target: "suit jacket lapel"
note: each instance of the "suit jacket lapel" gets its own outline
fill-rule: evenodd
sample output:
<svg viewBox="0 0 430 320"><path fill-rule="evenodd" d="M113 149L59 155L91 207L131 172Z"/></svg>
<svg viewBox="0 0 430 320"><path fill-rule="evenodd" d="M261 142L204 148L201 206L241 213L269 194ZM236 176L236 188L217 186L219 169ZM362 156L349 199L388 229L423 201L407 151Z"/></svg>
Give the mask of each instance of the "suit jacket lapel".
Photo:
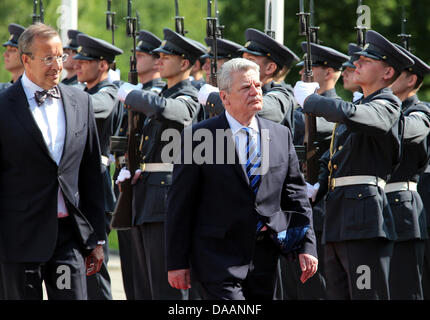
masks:
<svg viewBox="0 0 430 320"><path fill-rule="evenodd" d="M21 77L12 87L9 97L10 105L11 110L14 112L17 119L23 127L48 156L55 162L46 144L42 134L30 110L26 95L22 86Z"/></svg>
<svg viewBox="0 0 430 320"><path fill-rule="evenodd" d="M77 107L77 103L74 97L65 85L59 84L59 89L61 94L63 107L65 116L65 140L62 155L60 162L60 166L65 158L67 157L67 153L68 151L72 152L71 145L73 141L73 128L75 128Z"/></svg>
<svg viewBox="0 0 430 320"><path fill-rule="evenodd" d="M271 163L271 159L276 159L274 153L276 151L272 144L273 144L270 128L267 126L267 122L263 121L257 116L256 117L259 125L260 133L261 160L261 182L257 194L257 196L264 187L266 185L263 183L269 173L269 168Z"/></svg>

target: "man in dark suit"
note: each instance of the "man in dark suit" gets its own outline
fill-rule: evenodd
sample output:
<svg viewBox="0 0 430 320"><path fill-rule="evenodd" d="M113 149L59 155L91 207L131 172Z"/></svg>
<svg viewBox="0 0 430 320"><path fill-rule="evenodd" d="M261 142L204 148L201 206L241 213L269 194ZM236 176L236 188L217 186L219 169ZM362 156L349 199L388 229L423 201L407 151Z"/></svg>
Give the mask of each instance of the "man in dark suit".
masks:
<svg viewBox="0 0 430 320"><path fill-rule="evenodd" d="M290 130L274 122L254 116L261 110L263 98L258 65L246 59L236 58L224 63L218 78L221 96L226 112L218 116L202 122L184 131L182 139L181 162L174 165L171 189L168 193L166 223L166 254L169 284L176 289L190 289L190 268L203 288L206 299L272 299L274 294L276 269L279 256L279 248L271 239L288 228L298 228L307 227L298 254L302 272L301 282L309 279L317 270L315 239L312 227L311 209L306 194L306 187L299 168ZM185 146L192 142L184 140L190 134L205 133L210 133L214 143L204 150L205 156L210 154L214 156L201 163L196 154L201 146L194 141L188 153Z"/></svg>
<svg viewBox="0 0 430 320"><path fill-rule="evenodd" d="M86 276L99 270L103 259L103 245L106 240L105 232L100 151L90 97L84 92L59 83L62 69L62 62L68 57L63 54L61 39L54 29L43 24L37 24L29 27L20 37L19 48L25 71L23 77L0 95L2 103L2 116L0 122L0 221L0 256L2 287L5 299L42 299L42 284L44 280L49 299L87 299Z"/></svg>

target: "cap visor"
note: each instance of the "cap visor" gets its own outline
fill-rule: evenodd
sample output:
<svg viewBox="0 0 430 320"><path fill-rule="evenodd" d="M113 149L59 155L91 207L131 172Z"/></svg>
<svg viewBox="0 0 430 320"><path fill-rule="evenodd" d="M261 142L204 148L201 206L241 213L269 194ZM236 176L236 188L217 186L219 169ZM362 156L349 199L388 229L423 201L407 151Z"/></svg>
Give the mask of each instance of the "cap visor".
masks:
<svg viewBox="0 0 430 320"><path fill-rule="evenodd" d="M353 56L362 56L370 58L376 60L380 60L382 59L377 56L369 53L370 52L364 51L361 51L354 53Z"/></svg>
<svg viewBox="0 0 430 320"><path fill-rule="evenodd" d="M5 47L7 46L18 47L18 45L16 43L9 41L6 42L2 45Z"/></svg>
<svg viewBox="0 0 430 320"><path fill-rule="evenodd" d="M174 55L175 54L171 52L164 49L160 47L155 49L151 52L158 53L162 53L170 55Z"/></svg>
<svg viewBox="0 0 430 320"><path fill-rule="evenodd" d="M89 61L96 60L95 58L89 57L84 56L78 53L79 54L74 55L73 58L73 59L78 60L85 60Z"/></svg>
<svg viewBox="0 0 430 320"><path fill-rule="evenodd" d="M356 68L355 65L354 65L349 61L348 61L342 64L343 69L344 68L348 68L346 67L353 68L355 69Z"/></svg>
<svg viewBox="0 0 430 320"><path fill-rule="evenodd" d="M264 56L266 55L260 52L254 51L252 51L246 48L242 48L238 50L238 52L247 53L258 56Z"/></svg>

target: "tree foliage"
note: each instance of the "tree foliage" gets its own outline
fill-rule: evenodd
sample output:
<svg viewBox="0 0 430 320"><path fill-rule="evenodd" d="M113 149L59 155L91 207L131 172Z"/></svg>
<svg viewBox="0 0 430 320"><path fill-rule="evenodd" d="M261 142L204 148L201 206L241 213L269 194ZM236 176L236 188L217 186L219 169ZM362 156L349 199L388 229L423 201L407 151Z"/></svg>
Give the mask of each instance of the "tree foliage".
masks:
<svg viewBox="0 0 430 320"><path fill-rule="evenodd" d="M397 36L401 31L402 6L405 8L407 23L406 31L412 35L411 44L412 52L425 61L430 62L430 52L426 48L430 40L430 23L427 18L430 14L430 3L422 0L365 0L361 2L371 8L371 27L394 42L400 42ZM320 27L319 35L323 45L327 45L343 52L347 51L348 43L356 41L355 27L357 18L356 12L357 0L315 0L315 24ZM242 44L245 42L244 33L248 27L264 30L264 0L219 0L220 21L225 27L225 37ZM174 28L174 0L134 0L133 3L140 16L140 28L149 30L161 38L163 37L163 27ZM105 14L107 6L105 0L79 0L79 10L78 29L92 36L111 41L111 33L105 29ZM206 0L179 0L180 14L185 17L185 28L188 32L187 36L204 43L205 32ZM2 22L0 37L5 42L9 37L7 26L12 22L27 26L31 24L32 0L8 1L0 0L0 18ZM115 21L118 26L115 36L116 45L124 50L124 54L117 58L117 65L120 69L122 79L126 80L129 67L129 56L133 41L125 36L125 19L127 8L127 0L112 0L112 10L116 12ZM284 43L298 55L302 55L300 43L305 39L298 35L298 20L296 14L298 12L299 0L285 0ZM45 0L45 22L56 27L59 16L58 10L62 0ZM430 79L426 79L420 93L421 99L430 101ZM9 81L9 74L4 68L3 59L0 59L0 82ZM294 67L287 77L287 82L294 83L298 80L298 69ZM343 91L340 80L337 89L344 98L350 98L350 94ZM305 1L307 10L309 4Z"/></svg>

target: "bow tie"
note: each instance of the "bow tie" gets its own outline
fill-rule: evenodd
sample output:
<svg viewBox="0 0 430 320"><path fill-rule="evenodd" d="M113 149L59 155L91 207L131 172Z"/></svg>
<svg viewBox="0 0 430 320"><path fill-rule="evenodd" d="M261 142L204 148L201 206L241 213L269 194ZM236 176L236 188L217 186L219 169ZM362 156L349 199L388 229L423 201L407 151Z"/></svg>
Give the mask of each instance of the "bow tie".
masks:
<svg viewBox="0 0 430 320"><path fill-rule="evenodd" d="M60 94L57 86L54 87L48 90L39 91L35 91L35 99L37 103L38 106L42 105L48 96L50 96L53 98L59 99L60 98Z"/></svg>

